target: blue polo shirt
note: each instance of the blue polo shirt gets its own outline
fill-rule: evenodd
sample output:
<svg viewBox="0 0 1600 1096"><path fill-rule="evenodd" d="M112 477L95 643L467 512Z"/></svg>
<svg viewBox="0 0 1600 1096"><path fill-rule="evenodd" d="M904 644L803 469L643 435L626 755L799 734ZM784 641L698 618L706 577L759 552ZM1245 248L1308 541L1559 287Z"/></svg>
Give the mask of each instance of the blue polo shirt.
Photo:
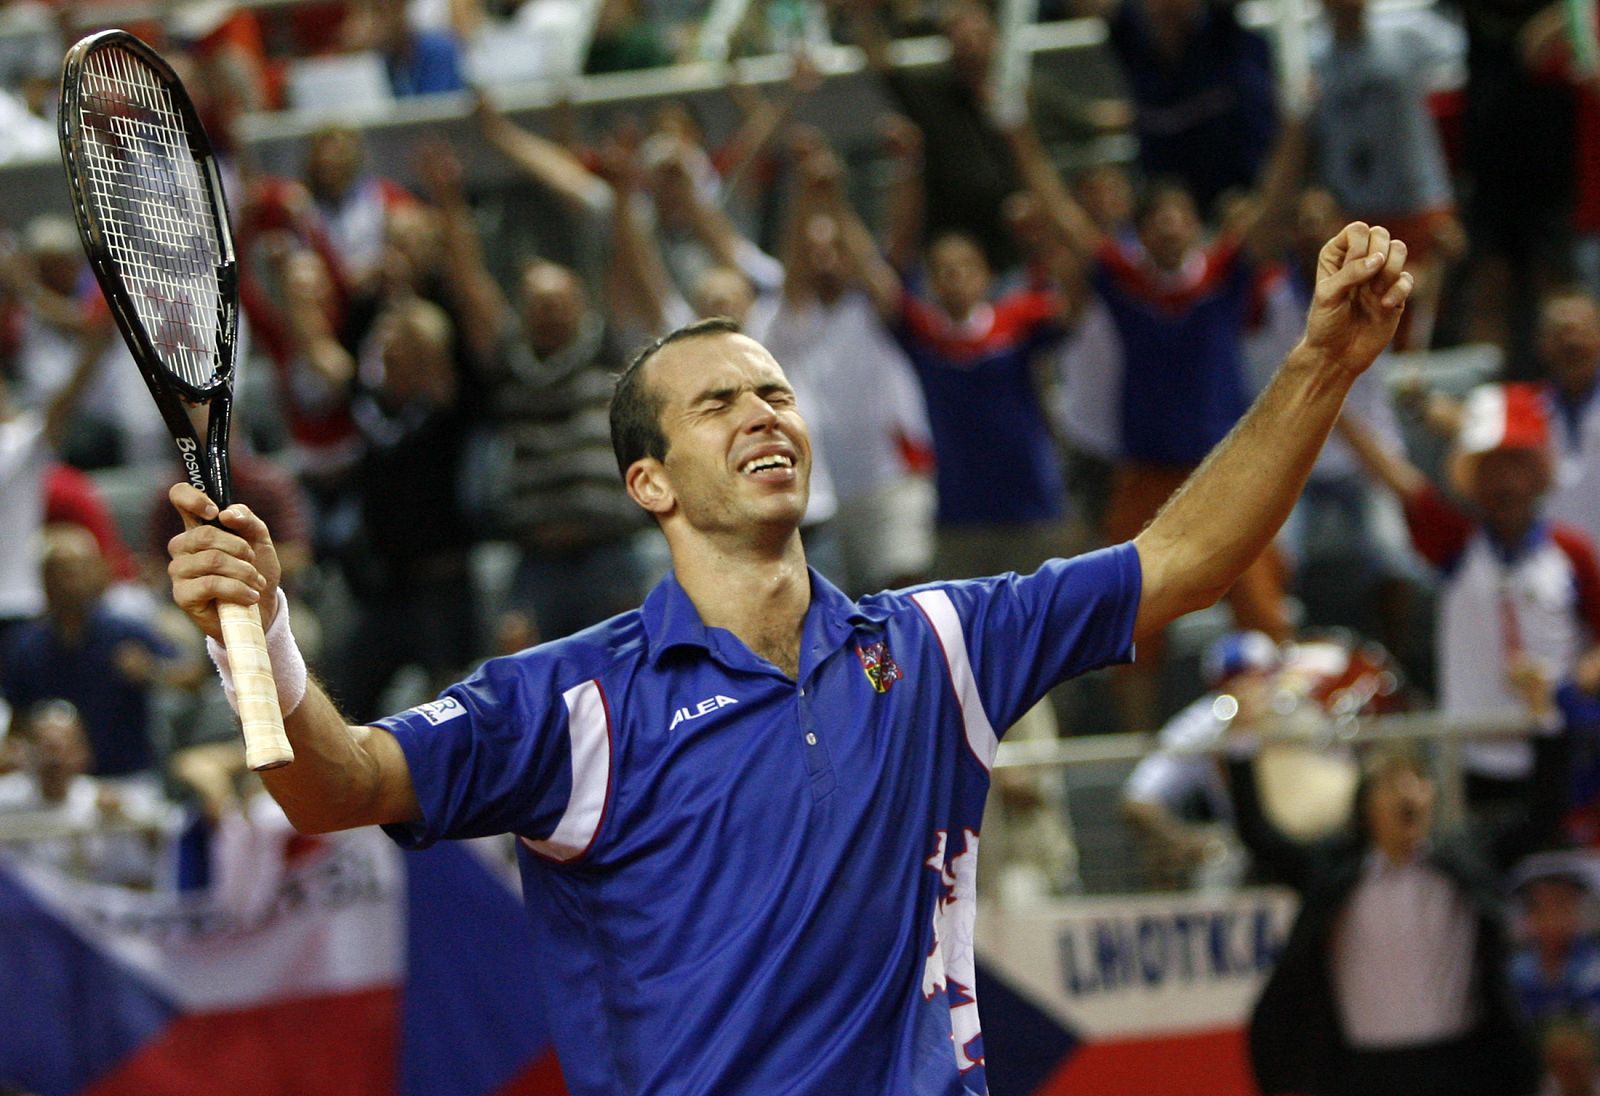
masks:
<svg viewBox="0 0 1600 1096"><path fill-rule="evenodd" d="M384 721L408 759L424 819L389 831L404 846L508 831L519 835L525 900L546 964L542 992L568 1087L577 1096L623 1093L961 1096L986 1092L972 953L978 835L998 734L1063 678L1130 657L1141 573L1131 544L1047 564L1035 574L931 585L852 602L813 571L798 680L789 679L727 631L708 627L670 574L639 609L562 640L490 662L437 700Z"/></svg>

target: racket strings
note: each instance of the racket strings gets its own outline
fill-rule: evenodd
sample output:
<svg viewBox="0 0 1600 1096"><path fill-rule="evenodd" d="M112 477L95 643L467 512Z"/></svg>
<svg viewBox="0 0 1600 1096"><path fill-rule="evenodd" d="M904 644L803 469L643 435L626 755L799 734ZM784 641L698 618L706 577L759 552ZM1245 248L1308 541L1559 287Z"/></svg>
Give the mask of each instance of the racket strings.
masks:
<svg viewBox="0 0 1600 1096"><path fill-rule="evenodd" d="M183 118L166 83L140 59L122 50L110 48L91 52L84 64L80 110L82 160L88 176L86 199L99 220L105 245L118 267L148 338L169 371L194 388L209 388L219 370L217 338L226 317L216 271L222 248L205 178L190 149Z"/></svg>

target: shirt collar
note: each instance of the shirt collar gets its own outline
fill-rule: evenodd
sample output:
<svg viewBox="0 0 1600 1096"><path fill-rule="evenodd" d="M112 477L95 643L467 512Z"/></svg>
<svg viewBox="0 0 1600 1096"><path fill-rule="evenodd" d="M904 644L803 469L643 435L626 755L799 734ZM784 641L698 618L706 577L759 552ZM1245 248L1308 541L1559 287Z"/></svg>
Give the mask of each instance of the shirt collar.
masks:
<svg viewBox="0 0 1600 1096"><path fill-rule="evenodd" d="M677 580L674 572L669 571L645 599L641 611L651 665L656 667L667 651L680 647L695 647L708 652L713 650L710 635L690 597ZM831 650L846 642L856 626L879 628L890 614L886 608L875 604L863 605L853 601L813 568L808 568L811 586L811 603L806 615L802 638L808 649L818 643Z"/></svg>

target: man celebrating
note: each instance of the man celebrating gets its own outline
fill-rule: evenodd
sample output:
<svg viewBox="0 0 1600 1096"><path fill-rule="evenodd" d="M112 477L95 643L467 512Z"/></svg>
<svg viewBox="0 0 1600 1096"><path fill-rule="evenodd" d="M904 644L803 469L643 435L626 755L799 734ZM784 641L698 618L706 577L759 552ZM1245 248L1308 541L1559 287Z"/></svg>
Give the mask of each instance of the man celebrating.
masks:
<svg viewBox="0 0 1600 1096"><path fill-rule="evenodd" d="M973 980L974 872L980 820L997 734L1062 678L1131 656L1134 641L1215 600L1260 551L1287 514L1352 382L1390 339L1412 286L1403 245L1381 228L1352 223L1325 247L1306 335L1248 416L1135 542L1044 566L1035 574L939 584L851 602L806 566L797 527L806 507L812 447L779 363L724 321L703 321L657 340L621 376L611 411L613 439L630 496L661 524L675 567L639 609L565 639L493 661L435 701L367 727L350 727L299 661L276 588L278 570L267 528L241 506L221 513L222 528L193 524L218 515L209 500L181 483L170 496L192 527L171 543L174 598L212 638L221 637L213 602L261 603L295 764L262 775L294 824L309 833L380 823L403 845L508 831L519 835L525 896L549 969L541 987L571 1092L932 1094L962 1096L987 1090Z"/></svg>

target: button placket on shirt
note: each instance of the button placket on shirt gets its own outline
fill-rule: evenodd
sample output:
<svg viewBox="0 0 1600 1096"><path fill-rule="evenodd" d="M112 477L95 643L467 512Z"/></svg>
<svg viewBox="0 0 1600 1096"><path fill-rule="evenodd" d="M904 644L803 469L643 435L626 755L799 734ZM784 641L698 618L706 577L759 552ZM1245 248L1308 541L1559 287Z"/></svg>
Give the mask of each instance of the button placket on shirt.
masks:
<svg viewBox="0 0 1600 1096"><path fill-rule="evenodd" d="M836 784L832 763L827 747L818 731L818 725L814 717L814 684L821 667L817 667L797 686L795 703L797 727L814 797L821 799L833 791Z"/></svg>

